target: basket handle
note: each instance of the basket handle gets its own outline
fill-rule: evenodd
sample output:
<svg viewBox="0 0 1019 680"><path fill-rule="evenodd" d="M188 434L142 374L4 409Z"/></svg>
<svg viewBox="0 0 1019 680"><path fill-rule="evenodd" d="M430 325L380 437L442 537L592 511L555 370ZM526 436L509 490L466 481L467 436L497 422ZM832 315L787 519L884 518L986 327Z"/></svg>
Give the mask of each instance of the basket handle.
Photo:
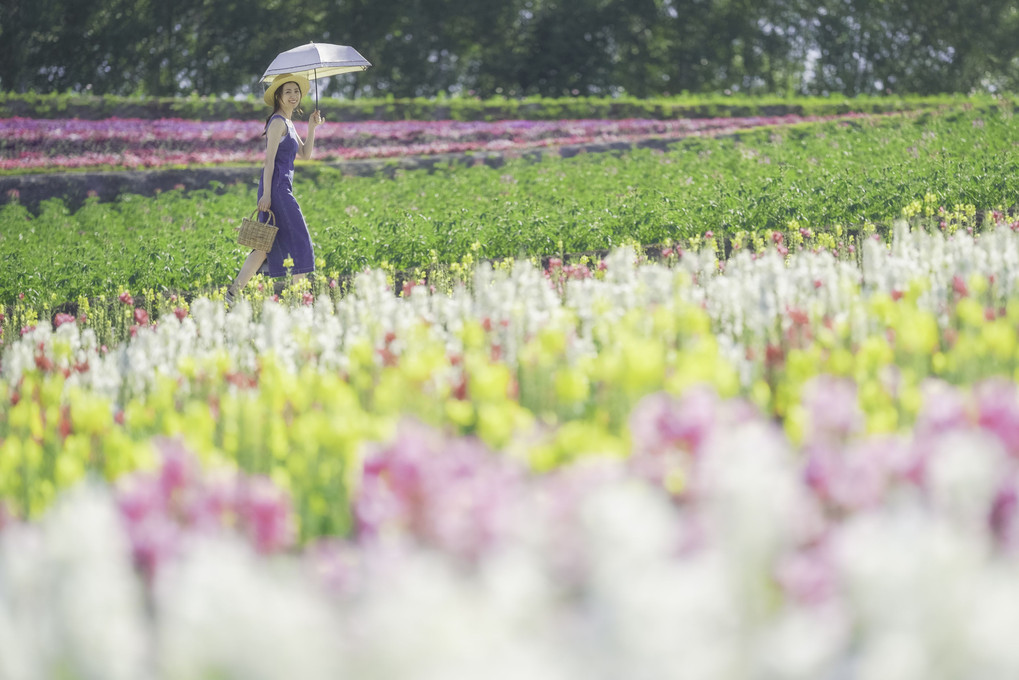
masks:
<svg viewBox="0 0 1019 680"><path fill-rule="evenodd" d="M275 227L275 216L272 210L260 211L256 208L252 213L250 219L255 219L257 215L261 212L268 212L269 216L269 221L265 222Z"/></svg>

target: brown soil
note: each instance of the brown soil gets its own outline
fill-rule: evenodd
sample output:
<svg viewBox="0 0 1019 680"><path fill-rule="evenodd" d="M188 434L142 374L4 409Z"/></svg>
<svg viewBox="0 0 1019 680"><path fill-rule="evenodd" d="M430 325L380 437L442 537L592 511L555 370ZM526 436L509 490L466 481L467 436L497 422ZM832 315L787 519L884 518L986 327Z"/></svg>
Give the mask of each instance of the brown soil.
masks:
<svg viewBox="0 0 1019 680"><path fill-rule="evenodd" d="M43 200L60 197L68 208L75 210L91 195L103 202L112 201L122 194L152 195L176 189L187 191L244 183L257 187L259 166L252 165L240 167L197 167L154 170L89 172L81 171L0 176L0 205L15 199L32 211L36 211ZM620 152L636 148L664 148L676 139L649 138L632 143L625 142L551 147L498 152L442 154L350 161L304 166L300 171L306 176L324 165L352 176L392 176L398 170L432 170L437 165L486 165L499 168L511 157L526 158L536 161L549 156L568 157L583 153Z"/></svg>

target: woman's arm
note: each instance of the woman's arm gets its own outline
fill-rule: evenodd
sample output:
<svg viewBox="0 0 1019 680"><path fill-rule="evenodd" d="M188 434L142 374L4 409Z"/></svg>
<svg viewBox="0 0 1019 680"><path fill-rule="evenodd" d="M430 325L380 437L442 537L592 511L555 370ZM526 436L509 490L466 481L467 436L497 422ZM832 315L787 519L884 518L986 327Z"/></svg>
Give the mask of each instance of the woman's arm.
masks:
<svg viewBox="0 0 1019 680"><path fill-rule="evenodd" d="M323 122L323 118L317 109L309 118L308 131L308 136L306 141L300 142L300 138L298 137L300 144L298 154L302 159L311 159L314 148L315 130L317 126Z"/></svg>
<svg viewBox="0 0 1019 680"><path fill-rule="evenodd" d="M272 180L274 172L275 157L281 140L285 131L286 126L282 119L276 118L270 122L266 135L267 141L265 161L263 167L262 195L258 202L258 209L263 212L269 210L271 206L271 196Z"/></svg>

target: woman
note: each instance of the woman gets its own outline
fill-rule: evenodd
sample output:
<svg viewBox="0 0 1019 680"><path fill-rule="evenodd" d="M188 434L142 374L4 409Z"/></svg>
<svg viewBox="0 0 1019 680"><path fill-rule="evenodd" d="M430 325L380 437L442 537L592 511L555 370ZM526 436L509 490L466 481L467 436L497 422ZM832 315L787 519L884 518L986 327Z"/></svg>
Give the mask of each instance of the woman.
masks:
<svg viewBox="0 0 1019 680"><path fill-rule="evenodd" d="M324 121L318 109L309 116L307 140L303 142L297 134L292 119L293 112L297 111L303 94L308 91L310 83L306 78L291 74L282 74L275 77L263 96L266 104L273 107L273 112L267 119L263 134L266 138L266 154L257 194L258 220L264 222L269 218L268 211L272 210L279 230L269 252L252 250L234 281L227 289L226 298L228 304L232 304L237 295L257 272L261 271L272 277L281 277L289 273L299 280L314 269L314 251L303 214L293 194L294 161L296 157L311 159L313 152L316 127Z"/></svg>

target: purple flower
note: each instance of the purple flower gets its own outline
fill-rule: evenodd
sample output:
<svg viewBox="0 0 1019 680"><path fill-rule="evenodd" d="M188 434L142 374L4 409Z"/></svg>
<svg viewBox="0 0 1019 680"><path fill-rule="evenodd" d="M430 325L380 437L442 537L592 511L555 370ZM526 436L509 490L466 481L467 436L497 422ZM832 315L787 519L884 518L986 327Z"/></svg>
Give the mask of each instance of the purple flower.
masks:
<svg viewBox="0 0 1019 680"><path fill-rule="evenodd" d="M1017 509L1019 509L1019 496L1014 479L1010 479L1000 487L993 501L988 520L990 530L998 545L1006 549L1013 549L1019 536L1017 532Z"/></svg>

